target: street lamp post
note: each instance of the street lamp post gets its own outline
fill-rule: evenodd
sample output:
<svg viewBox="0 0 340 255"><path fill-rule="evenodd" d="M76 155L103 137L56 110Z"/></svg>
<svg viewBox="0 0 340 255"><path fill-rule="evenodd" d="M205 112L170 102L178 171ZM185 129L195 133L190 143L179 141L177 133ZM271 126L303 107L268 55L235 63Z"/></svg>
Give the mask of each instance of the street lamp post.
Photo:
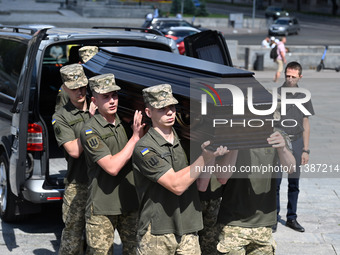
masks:
<svg viewBox="0 0 340 255"><path fill-rule="evenodd" d="M255 18L255 12L256 4L256 0L253 0L253 4L252 17L252 28L254 28Z"/></svg>

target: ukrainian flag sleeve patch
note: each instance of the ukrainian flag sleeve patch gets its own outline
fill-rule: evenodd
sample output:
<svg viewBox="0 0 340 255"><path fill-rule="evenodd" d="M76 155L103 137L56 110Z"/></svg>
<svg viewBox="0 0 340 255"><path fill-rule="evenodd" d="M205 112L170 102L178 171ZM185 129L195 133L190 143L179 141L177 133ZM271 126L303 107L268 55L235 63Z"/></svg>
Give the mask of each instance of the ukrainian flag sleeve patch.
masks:
<svg viewBox="0 0 340 255"><path fill-rule="evenodd" d="M54 125L56 123L56 119L53 119L52 121L52 125Z"/></svg>
<svg viewBox="0 0 340 255"><path fill-rule="evenodd" d="M141 151L140 152L143 156L150 152L148 148L146 148Z"/></svg>
<svg viewBox="0 0 340 255"><path fill-rule="evenodd" d="M85 130L85 134L88 135L93 133L93 130L91 129L87 129L89 130Z"/></svg>

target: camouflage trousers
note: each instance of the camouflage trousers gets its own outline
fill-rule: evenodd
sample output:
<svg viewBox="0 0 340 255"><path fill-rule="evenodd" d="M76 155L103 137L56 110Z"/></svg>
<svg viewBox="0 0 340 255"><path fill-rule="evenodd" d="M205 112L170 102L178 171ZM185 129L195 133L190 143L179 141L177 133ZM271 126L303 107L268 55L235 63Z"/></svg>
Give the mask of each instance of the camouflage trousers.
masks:
<svg viewBox="0 0 340 255"><path fill-rule="evenodd" d="M83 254L84 239L85 223L85 210L87 199L88 189L88 185L84 184L66 184L65 191L63 199L62 212L63 222L66 224L62 232L60 249L59 250L59 254L62 255Z"/></svg>
<svg viewBox="0 0 340 255"><path fill-rule="evenodd" d="M218 232L216 228L216 223L219 210L220 206L221 200L220 198L217 199L205 201L201 201L204 229L198 232L200 244L202 252L203 255L212 255L217 253L216 246L217 246L218 238Z"/></svg>
<svg viewBox="0 0 340 255"><path fill-rule="evenodd" d="M227 226L218 224L221 231L219 237L219 241L217 247L219 254L238 255L270 255L275 254L276 244L272 236L272 230L270 227L248 228L233 226Z"/></svg>
<svg viewBox="0 0 340 255"><path fill-rule="evenodd" d="M136 254L136 238L137 216L137 212L126 213L119 215L94 215L91 207L91 215L86 216L86 232L87 248L86 255L101 254L99 255L113 254L114 236L115 228L118 232L123 245L123 254L125 255Z"/></svg>
<svg viewBox="0 0 340 255"><path fill-rule="evenodd" d="M174 234L170 234L156 235L151 234L151 224L146 233L142 236L137 236L138 245L137 246L137 255L196 255L200 255L201 253L199 244L198 235L193 233L191 234L186 234L182 236L178 236Z"/></svg>

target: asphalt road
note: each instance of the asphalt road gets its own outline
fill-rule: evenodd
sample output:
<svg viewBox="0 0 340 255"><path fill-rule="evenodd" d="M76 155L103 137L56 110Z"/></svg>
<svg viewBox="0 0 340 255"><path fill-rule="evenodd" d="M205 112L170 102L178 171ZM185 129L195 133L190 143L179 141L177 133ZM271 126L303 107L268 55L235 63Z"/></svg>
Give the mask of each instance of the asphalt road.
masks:
<svg viewBox="0 0 340 255"><path fill-rule="evenodd" d="M298 18L301 28L299 35L289 35L287 39L287 45L340 45L340 19L331 17L311 15L291 12L290 15ZM267 27L262 27L260 28L250 29L250 33L224 33L227 40L237 40L239 45L256 45L260 43L267 34ZM243 7L220 4L207 4L207 9L209 13L221 14L242 13L244 14L244 18L252 18L252 7ZM264 10L255 10L255 18L264 18ZM272 21L268 20L267 22L268 26Z"/></svg>
<svg viewBox="0 0 340 255"><path fill-rule="evenodd" d="M301 26L300 34L296 35L289 35L287 38L287 45L336 45L340 46L340 26L334 25L321 24L306 22L300 22ZM250 33L244 34L235 33L231 33L225 34L226 39L231 40L237 40L239 45L255 45L262 41L267 35L267 30L263 30L258 31L254 30Z"/></svg>

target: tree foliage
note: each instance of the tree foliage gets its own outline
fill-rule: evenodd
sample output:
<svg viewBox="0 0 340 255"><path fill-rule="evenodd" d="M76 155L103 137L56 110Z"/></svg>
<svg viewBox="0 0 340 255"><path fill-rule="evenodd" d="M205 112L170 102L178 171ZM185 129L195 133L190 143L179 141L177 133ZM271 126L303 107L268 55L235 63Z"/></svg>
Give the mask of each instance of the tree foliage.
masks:
<svg viewBox="0 0 340 255"><path fill-rule="evenodd" d="M182 1L183 1L183 14L188 14L198 16L208 16L208 12L206 11L206 7L204 3L200 3L202 4L198 7L195 7L195 6L192 0L178 0L173 0L172 3L170 12L175 15L178 13L181 13L182 9Z"/></svg>

